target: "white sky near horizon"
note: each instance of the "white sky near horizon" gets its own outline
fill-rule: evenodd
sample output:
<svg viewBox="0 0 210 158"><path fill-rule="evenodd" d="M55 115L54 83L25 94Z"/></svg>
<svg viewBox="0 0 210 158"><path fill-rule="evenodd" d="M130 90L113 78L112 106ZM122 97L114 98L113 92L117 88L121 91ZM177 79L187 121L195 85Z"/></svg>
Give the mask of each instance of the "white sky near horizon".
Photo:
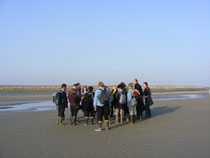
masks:
<svg viewBox="0 0 210 158"><path fill-rule="evenodd" d="M70 85L79 82L84 85L95 85L100 81L104 81L105 85L117 84L123 81L129 83L135 78L139 79L140 83L146 81L153 85L169 85L210 86L210 1L206 0L185 0L169 1L163 0L157 1L119 0L113 1L109 0L103 1L92 0L62 1L46 0L48 1L34 0L28 0L12 1L0 0L0 66L0 85L59 85L63 83Z"/></svg>

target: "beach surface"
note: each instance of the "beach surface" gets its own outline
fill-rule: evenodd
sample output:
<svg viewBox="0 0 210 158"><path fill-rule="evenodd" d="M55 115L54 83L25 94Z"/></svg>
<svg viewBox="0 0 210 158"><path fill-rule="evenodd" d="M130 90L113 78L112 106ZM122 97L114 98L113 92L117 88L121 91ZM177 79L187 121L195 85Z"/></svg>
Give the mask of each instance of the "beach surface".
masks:
<svg viewBox="0 0 210 158"><path fill-rule="evenodd" d="M66 114L67 119L64 123L66 124L60 126L56 125L56 111L54 110L49 111L0 113L0 158L70 158L74 157L79 158L97 158L101 157L106 158L111 157L116 158L120 157L131 158L150 158L154 157L159 158L184 158L188 157L193 158L210 158L210 97L208 96L204 98L179 100L173 100L155 101L155 103L152 107L152 118L134 124L112 124L110 130L98 133L93 130L98 126L96 125L84 126L83 120L76 126L69 125L69 118L70 114L68 110Z"/></svg>

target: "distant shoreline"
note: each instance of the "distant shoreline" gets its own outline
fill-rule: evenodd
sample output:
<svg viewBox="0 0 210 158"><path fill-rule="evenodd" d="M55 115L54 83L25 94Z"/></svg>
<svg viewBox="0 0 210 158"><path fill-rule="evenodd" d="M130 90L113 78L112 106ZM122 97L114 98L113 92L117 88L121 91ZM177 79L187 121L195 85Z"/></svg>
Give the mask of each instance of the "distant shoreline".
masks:
<svg viewBox="0 0 210 158"><path fill-rule="evenodd" d="M0 93L52 93L58 90L61 87L58 85L0 85ZM186 91L208 91L209 89L210 88L195 86L166 86L158 85L156 86L150 86L153 93L154 92L169 92ZM111 91L112 86L111 85L107 86ZM69 86L68 89L69 90L73 87L71 86ZM97 87L97 86L93 86L95 90ZM85 86L84 84L82 87Z"/></svg>

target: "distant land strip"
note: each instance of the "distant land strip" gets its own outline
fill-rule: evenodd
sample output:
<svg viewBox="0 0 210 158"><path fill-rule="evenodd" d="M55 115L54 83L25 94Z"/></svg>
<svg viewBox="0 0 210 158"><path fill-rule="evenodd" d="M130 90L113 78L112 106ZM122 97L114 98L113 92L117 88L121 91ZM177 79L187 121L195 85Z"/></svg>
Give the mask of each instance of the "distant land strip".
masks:
<svg viewBox="0 0 210 158"><path fill-rule="evenodd" d="M0 85L0 93L46 93L44 92L48 93L49 91L49 93L57 91L60 87L59 85ZM180 91L206 91L210 89L209 87L193 86L178 86L160 85L151 85L150 87L153 93L154 92L163 92ZM106 86L111 90L112 89L112 85L108 85L110 86ZM68 86L68 90L70 90L72 87L73 86ZM97 87L97 86L93 86L95 90ZM82 88L85 86L89 86L87 85L83 85Z"/></svg>

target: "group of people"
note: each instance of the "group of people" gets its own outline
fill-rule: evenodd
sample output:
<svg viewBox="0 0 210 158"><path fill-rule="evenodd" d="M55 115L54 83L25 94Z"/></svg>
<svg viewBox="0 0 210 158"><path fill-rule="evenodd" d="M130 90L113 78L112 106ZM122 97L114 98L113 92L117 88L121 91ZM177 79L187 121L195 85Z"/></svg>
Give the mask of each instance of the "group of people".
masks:
<svg viewBox="0 0 210 158"><path fill-rule="evenodd" d="M57 124L61 124L65 118L65 112L68 108L68 100L70 104L70 110L71 114L70 118L70 122L73 126L77 124L77 115L80 108L83 112L85 117L85 125L88 125L90 119L90 124L93 126L95 115L98 123L98 128L94 131L102 131L102 125L105 121L105 129L109 130L110 119L114 119L116 124L120 123L127 122L135 123L136 119L143 120L143 111L146 111L146 118L151 118L151 112L150 107L153 103L151 95L151 91L149 87L147 82L143 83L144 92L137 79L134 79L133 82L128 84L128 86L122 81L118 86L114 85L111 91L105 86L103 82L98 82L98 87L94 93L92 86L87 87L83 87L83 92L82 92L80 83L75 84L67 95L66 91L67 89L67 84L62 84L61 88L58 92L54 94L53 100L57 107L58 111L57 120Z"/></svg>

